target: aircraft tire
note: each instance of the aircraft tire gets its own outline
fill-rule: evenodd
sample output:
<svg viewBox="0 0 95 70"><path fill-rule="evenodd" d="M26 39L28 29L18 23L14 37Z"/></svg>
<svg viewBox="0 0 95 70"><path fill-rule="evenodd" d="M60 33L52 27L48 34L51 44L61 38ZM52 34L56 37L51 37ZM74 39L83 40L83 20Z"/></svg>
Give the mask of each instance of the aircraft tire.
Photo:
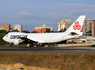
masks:
<svg viewBox="0 0 95 70"><path fill-rule="evenodd" d="M32 45L31 44L27 44L27 47L31 47Z"/></svg>
<svg viewBox="0 0 95 70"><path fill-rule="evenodd" d="M12 44L10 42L10 47L12 47Z"/></svg>

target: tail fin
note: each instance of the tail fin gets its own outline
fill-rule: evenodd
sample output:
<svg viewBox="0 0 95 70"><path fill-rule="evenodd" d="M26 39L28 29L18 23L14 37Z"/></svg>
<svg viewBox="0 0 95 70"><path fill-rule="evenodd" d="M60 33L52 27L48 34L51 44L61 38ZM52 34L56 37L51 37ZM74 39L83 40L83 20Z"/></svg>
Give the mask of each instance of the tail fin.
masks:
<svg viewBox="0 0 95 70"><path fill-rule="evenodd" d="M69 28L65 31L68 32L80 32L82 28L83 23L85 19L86 15L84 15L80 16Z"/></svg>

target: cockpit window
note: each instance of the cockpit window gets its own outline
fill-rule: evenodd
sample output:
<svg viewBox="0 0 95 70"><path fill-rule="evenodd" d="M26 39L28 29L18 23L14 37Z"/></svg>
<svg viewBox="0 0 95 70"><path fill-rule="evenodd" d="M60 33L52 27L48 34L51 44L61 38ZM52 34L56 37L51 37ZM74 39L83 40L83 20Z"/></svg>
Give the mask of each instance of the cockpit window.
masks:
<svg viewBox="0 0 95 70"><path fill-rule="evenodd" d="M5 36L8 37L8 34Z"/></svg>

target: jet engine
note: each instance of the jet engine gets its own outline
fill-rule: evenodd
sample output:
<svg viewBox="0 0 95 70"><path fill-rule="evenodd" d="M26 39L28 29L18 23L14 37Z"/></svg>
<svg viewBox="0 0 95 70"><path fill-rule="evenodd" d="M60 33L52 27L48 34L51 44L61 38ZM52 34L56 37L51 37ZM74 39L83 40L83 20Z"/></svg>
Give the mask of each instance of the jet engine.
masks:
<svg viewBox="0 0 95 70"><path fill-rule="evenodd" d="M15 39L17 40L14 40L13 44L15 45L19 45L20 44L20 40L19 39Z"/></svg>

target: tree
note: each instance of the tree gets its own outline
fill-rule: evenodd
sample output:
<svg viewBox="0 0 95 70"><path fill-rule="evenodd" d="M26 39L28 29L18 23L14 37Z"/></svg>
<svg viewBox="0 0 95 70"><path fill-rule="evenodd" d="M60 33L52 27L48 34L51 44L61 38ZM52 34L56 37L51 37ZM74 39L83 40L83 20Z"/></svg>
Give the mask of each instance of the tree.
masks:
<svg viewBox="0 0 95 70"><path fill-rule="evenodd" d="M51 32L49 28L48 30L47 30L43 33L50 33Z"/></svg>
<svg viewBox="0 0 95 70"><path fill-rule="evenodd" d="M58 32L62 32L66 31L66 26L63 30L63 28Z"/></svg>
<svg viewBox="0 0 95 70"><path fill-rule="evenodd" d="M46 31L45 33L58 33L58 31L52 31L54 30L50 31L51 32L47 31L49 32Z"/></svg>
<svg viewBox="0 0 95 70"><path fill-rule="evenodd" d="M5 30L0 30L0 33L7 33L7 31Z"/></svg>
<svg viewBox="0 0 95 70"><path fill-rule="evenodd" d="M21 32L27 33L31 33L29 31L25 30Z"/></svg>
<svg viewBox="0 0 95 70"><path fill-rule="evenodd" d="M12 31L10 32L19 32L17 29Z"/></svg>
<svg viewBox="0 0 95 70"><path fill-rule="evenodd" d="M64 29L64 33L66 30L66 26Z"/></svg>
<svg viewBox="0 0 95 70"><path fill-rule="evenodd" d="M39 32L33 31L30 33L37 33Z"/></svg>

